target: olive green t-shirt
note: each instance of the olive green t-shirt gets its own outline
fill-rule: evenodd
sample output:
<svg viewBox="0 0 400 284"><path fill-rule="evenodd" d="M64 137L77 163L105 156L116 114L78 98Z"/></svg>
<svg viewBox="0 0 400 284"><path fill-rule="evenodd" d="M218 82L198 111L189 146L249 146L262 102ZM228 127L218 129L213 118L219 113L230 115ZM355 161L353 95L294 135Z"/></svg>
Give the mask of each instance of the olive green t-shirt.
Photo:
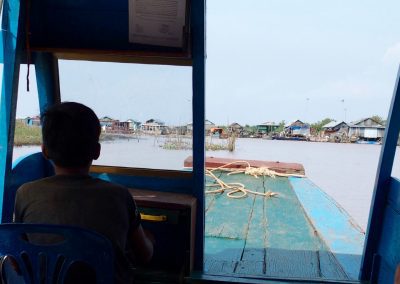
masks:
<svg viewBox="0 0 400 284"><path fill-rule="evenodd" d="M127 188L122 186L85 175L80 176L62 175L57 175L21 185L17 192L14 215L14 221L20 223L34 223L68 225L80 227L93 230L109 238L116 249L116 263L115 270L117 283L126 283L131 282L132 277L129 264L125 256L131 245L127 236L140 225L140 216L134 201Z"/></svg>

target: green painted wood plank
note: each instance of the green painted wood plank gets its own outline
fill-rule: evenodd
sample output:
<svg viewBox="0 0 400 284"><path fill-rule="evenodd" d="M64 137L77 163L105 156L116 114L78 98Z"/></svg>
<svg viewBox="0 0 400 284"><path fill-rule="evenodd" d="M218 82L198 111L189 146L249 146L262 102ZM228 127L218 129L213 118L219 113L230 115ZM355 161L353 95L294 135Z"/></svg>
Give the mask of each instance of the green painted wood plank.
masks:
<svg viewBox="0 0 400 284"><path fill-rule="evenodd" d="M205 236L219 237L229 239L245 239L247 235L249 224L249 220L254 200L254 196L249 196L245 198L237 199L229 198L225 195L220 195L215 197L215 203L207 212L206 217ZM225 173L221 175L225 182L236 182L243 183L243 175L233 175L229 176ZM249 180L249 183L255 181Z"/></svg>
<svg viewBox="0 0 400 284"><path fill-rule="evenodd" d="M238 265L236 271L238 273L246 273L257 275L265 273L265 253L267 229L266 219L264 207L266 202L270 202L269 198L261 196L256 196L255 198L249 223L249 228L244 251L242 256L242 260ZM257 179L258 184L255 190L259 192L265 192L268 190L264 187L265 177Z"/></svg>
<svg viewBox="0 0 400 284"><path fill-rule="evenodd" d="M345 272L333 254L329 251L319 251L318 253L319 255L320 269L322 277L326 279L330 279L345 280L349 279Z"/></svg>
<svg viewBox="0 0 400 284"><path fill-rule="evenodd" d="M265 259L265 248L251 248L245 247L242 258L242 260L249 261L264 261Z"/></svg>
<svg viewBox="0 0 400 284"><path fill-rule="evenodd" d="M208 211L215 203L215 199L219 197L221 195L219 194L205 194L205 211L206 215ZM206 177L205 184L213 184L213 179L207 176Z"/></svg>
<svg viewBox="0 0 400 284"><path fill-rule="evenodd" d="M267 198L263 196L255 196L250 217L248 233L246 239L246 244L245 249L263 249L266 247L267 221L264 208L266 203L270 202L272 198ZM260 192L264 193L268 190L264 186L266 177L262 177L255 180L253 177L252 188L250 189Z"/></svg>
<svg viewBox="0 0 400 284"><path fill-rule="evenodd" d="M306 213L319 235L326 245L328 251L333 251L338 264L341 265L348 276L353 279L358 279L358 275L360 270L361 258L364 239L364 235L361 229L349 215L329 196L307 178L290 178L289 180L298 198L301 202Z"/></svg>
<svg viewBox="0 0 400 284"><path fill-rule="evenodd" d="M205 237L205 253L210 259L225 260L240 260L242 253L244 245L244 239L228 239L217 237Z"/></svg>
<svg viewBox="0 0 400 284"><path fill-rule="evenodd" d="M269 248L283 249L288 250L305 250L316 251L321 249L325 249L324 243L320 240L313 227L309 221L302 207L287 178L267 178L265 182L266 187L274 192L278 193L277 197L270 200L265 205L265 213L267 220L267 236L266 240Z"/></svg>
<svg viewBox="0 0 400 284"><path fill-rule="evenodd" d="M220 260L208 258L206 257L204 268L204 272L206 273L213 274L218 274L222 275L231 274L233 273L237 265L237 261L232 261Z"/></svg>
<svg viewBox="0 0 400 284"><path fill-rule="evenodd" d="M318 254L314 251L308 250L295 250L273 249L266 249L266 275L271 277L292 278L300 278L311 279L320 278L321 274L319 268Z"/></svg>
<svg viewBox="0 0 400 284"><path fill-rule="evenodd" d="M310 222L287 178L272 178L268 177L256 178L242 174L229 176L224 173L220 175L225 182L237 182L244 183L248 189L260 192L272 191L278 193L278 197L268 198L253 195L243 199L231 199L222 194L207 197L205 252L206 256L205 269L210 273L225 275L229 274L241 276L246 275L256 275L267 277L323 279L330 279L347 280L346 275L333 255L329 254L325 243L319 236Z"/></svg>
<svg viewBox="0 0 400 284"><path fill-rule="evenodd" d="M265 265L263 260L261 261L243 260L238 262L236 267L235 272L236 273L244 275L263 275L264 273L264 269Z"/></svg>

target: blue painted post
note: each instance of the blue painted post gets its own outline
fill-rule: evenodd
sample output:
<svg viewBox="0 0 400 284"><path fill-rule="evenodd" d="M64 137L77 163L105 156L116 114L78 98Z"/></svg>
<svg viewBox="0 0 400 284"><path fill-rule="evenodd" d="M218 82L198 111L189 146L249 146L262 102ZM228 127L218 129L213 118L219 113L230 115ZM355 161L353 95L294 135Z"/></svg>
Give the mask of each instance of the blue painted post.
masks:
<svg viewBox="0 0 400 284"><path fill-rule="evenodd" d="M5 0L3 4L3 17L2 21L3 39L3 54L4 64L3 71L2 88L0 104L0 212L3 218L3 199L4 193L10 182L11 178L11 171L14 135L16 108L18 89L19 72L21 53L21 42L18 35L20 8L20 2L17 0Z"/></svg>
<svg viewBox="0 0 400 284"><path fill-rule="evenodd" d="M49 53L36 53L34 62L35 66L37 84L39 99L40 113L43 114L46 108L56 103L60 102L60 90L59 77L58 60L53 54Z"/></svg>
<svg viewBox="0 0 400 284"><path fill-rule="evenodd" d="M192 43L193 65L193 73L192 71L193 81L192 85L193 91L192 108L193 122L193 193L197 200L196 230L195 253L195 259L194 268L197 270L203 270L204 240L204 198L205 172L204 168L205 164L205 144L204 137L205 131L204 127L205 121L205 37L205 0L192 1L191 14L191 29Z"/></svg>
<svg viewBox="0 0 400 284"><path fill-rule="evenodd" d="M360 275L360 280L370 280L372 270L374 254L377 252L382 233L382 229L385 207L387 201L389 190L389 183L391 179L392 168L400 129L400 88L399 84L400 76L400 67L399 69L390 109L387 121L384 140L380 156L372 201L371 206L364 250Z"/></svg>

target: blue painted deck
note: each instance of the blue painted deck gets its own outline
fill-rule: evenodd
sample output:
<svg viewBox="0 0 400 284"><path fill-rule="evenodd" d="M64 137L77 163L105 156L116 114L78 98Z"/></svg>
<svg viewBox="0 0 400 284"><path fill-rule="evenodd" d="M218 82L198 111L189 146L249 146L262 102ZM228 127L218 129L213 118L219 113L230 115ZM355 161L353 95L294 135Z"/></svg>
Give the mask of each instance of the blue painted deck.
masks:
<svg viewBox="0 0 400 284"><path fill-rule="evenodd" d="M224 194L206 194L205 250L205 273L217 275L255 276L285 278L320 279L353 280L357 279L362 249L363 234L357 227L341 225L343 221L349 220L347 214L339 209L326 195L306 178L280 178L262 177L256 178L242 174L228 176L226 173L220 173L220 177L226 182L237 182L244 183L247 188L260 192L272 191L278 193L277 197L268 198L252 195L242 199L230 199ZM319 215L327 219L324 226L319 224L322 220ZM338 237L329 239L329 235Z"/></svg>

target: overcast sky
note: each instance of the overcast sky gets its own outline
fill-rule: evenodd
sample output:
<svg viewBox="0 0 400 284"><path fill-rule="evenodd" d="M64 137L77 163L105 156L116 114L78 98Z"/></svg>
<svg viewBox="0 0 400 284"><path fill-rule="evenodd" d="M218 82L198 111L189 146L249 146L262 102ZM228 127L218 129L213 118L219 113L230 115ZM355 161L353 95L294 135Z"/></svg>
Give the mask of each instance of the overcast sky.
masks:
<svg viewBox="0 0 400 284"><path fill-rule="evenodd" d="M251 0L244 1L229 0L207 0L207 54L206 117L218 125L236 122L243 124L256 124L268 121L290 121L296 119L313 122L329 117L334 119L351 121L374 115L380 115L386 119L400 59L400 0L375 1L371 0ZM158 118L169 124L184 124L191 121L191 67L135 65L64 61L60 63L62 100L81 101L94 109L100 117L106 115L123 120L131 118L143 121L152 118ZM36 115L38 110L35 86L31 83L32 93L26 93L26 81L21 79L17 117ZM25 78L26 70L25 66L21 70L21 78ZM30 82L35 82L33 74Z"/></svg>

